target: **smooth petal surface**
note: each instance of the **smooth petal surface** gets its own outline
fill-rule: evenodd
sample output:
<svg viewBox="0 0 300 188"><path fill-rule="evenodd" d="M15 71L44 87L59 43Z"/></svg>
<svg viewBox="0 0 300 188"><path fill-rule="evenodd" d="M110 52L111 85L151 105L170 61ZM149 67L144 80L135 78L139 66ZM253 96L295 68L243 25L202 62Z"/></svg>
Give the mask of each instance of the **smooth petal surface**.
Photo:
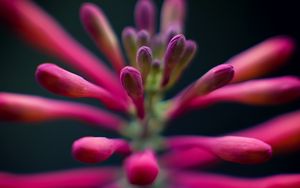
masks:
<svg viewBox="0 0 300 188"><path fill-rule="evenodd" d="M136 25L139 30L143 30L143 29L147 31L151 34L153 34L155 31L156 12L156 8L152 0L140 0L136 3L135 12L135 21Z"/></svg>
<svg viewBox="0 0 300 188"><path fill-rule="evenodd" d="M119 170L114 168L110 168L86 168L69 170L54 172L36 174L22 175L6 173L0 173L0 187L3 188L98 188L99 186L103 186L117 179L119 175Z"/></svg>
<svg viewBox="0 0 300 188"><path fill-rule="evenodd" d="M63 119L73 119L81 121L104 128L113 130L117 131L121 131L124 127L124 120L117 116L101 110L91 106L78 103L61 101L34 96L17 94L7 93L2 92L0 95L0 120L9 121L34 122L40 122L48 120Z"/></svg>
<svg viewBox="0 0 300 188"><path fill-rule="evenodd" d="M120 96L125 97L117 78L102 62L88 51L76 41L51 17L39 7L30 1L19 1L2 0L1 3L3 9L8 11L7 19L14 27L12 28L28 42L34 45L48 53L64 61L86 75L100 85Z"/></svg>
<svg viewBox="0 0 300 188"><path fill-rule="evenodd" d="M101 9L94 4L90 3L84 3L81 8L80 13L82 22L86 29L90 35L94 40L99 48L104 54L111 62L113 66L117 73L125 66L125 64L124 60L118 40L106 17Z"/></svg>
<svg viewBox="0 0 300 188"><path fill-rule="evenodd" d="M239 82L259 77L271 72L277 69L283 65L290 57L294 50L294 43L292 39L288 37L282 36L277 36L279 37L274 37L266 40L255 46L237 55L230 59L226 62L232 65L236 71L236 73L231 83Z"/></svg>
<svg viewBox="0 0 300 188"><path fill-rule="evenodd" d="M102 102L108 107L112 109L124 111L126 112L128 110L128 106L126 102L122 98L118 98L118 96L114 96L113 94L102 88L89 82L81 77L77 75L67 71L53 64L45 63L37 67L36 74L36 78L41 85L52 92L56 94L65 96L69 97L82 98L86 97L89 98L94 98L98 99Z"/></svg>
<svg viewBox="0 0 300 188"><path fill-rule="evenodd" d="M128 154L132 151L131 150L129 144L125 140L117 139L111 139L103 137L84 137L77 140L73 143L72 149L72 153L74 157L78 160L82 162L89 163L97 163L102 162L106 160L112 155L115 153Z"/></svg>

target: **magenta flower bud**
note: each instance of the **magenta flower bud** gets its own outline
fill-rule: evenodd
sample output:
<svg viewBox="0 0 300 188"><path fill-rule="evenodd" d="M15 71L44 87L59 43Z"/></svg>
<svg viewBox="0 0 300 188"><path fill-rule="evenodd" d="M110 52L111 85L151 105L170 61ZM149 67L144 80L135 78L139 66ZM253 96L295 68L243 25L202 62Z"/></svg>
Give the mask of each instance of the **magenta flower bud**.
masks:
<svg viewBox="0 0 300 188"><path fill-rule="evenodd" d="M143 81L145 84L148 74L150 73L152 61L152 51L149 47L143 46L141 47L140 47L137 53L136 61L138 65L139 70L141 71Z"/></svg>
<svg viewBox="0 0 300 188"><path fill-rule="evenodd" d="M171 75L183 52L185 45L185 38L184 36L180 34L181 35L176 35L176 36L172 38L168 45L164 58L164 64L163 71L164 69L163 75L162 86L166 86L168 83Z"/></svg>
<svg viewBox="0 0 300 188"><path fill-rule="evenodd" d="M59 59L63 62L66 62L80 72L86 75L98 84L122 97L126 97L119 83L117 78L105 65L102 61L92 54L72 37L49 15L42 9L31 1L15 1L7 3L10 4L8 12L4 11L5 14L9 14L6 20L13 25L16 32L29 43L34 45L38 49L43 51ZM1 0L1 7L3 3Z"/></svg>
<svg viewBox="0 0 300 188"><path fill-rule="evenodd" d="M154 34L155 30L156 22L155 24L156 16L156 8L152 0L139 0L136 5L135 10L135 21L136 25L139 30L144 30L148 31L151 35Z"/></svg>
<svg viewBox="0 0 300 188"><path fill-rule="evenodd" d="M126 102L121 99L116 98L112 96L109 92L104 89L89 82L81 77L77 75L67 71L53 64L46 63L39 66L36 71L36 77L39 83L47 89L54 93L65 96L78 98L85 97L97 98L110 108L113 109L125 111L128 109Z"/></svg>
<svg viewBox="0 0 300 188"><path fill-rule="evenodd" d="M144 90L142 76L140 72L136 69L134 67L126 66L121 70L120 77L121 83L128 95L132 100L135 105L137 112L139 118L143 119L145 115L144 106Z"/></svg>
<svg viewBox="0 0 300 188"><path fill-rule="evenodd" d="M146 151L133 154L126 159L125 162L124 166L128 181L132 184L134 185L143 186L149 185L153 183L157 177L159 173L159 166L156 158L154 153L150 150L146 150Z"/></svg>
<svg viewBox="0 0 300 188"><path fill-rule="evenodd" d="M242 53L235 56L226 62L234 66L236 73L232 81L233 82L238 82L243 81L262 76L278 68L284 64L289 58L294 50L294 42L291 38L283 36L278 36L280 37L275 37L268 39L257 45L247 50Z"/></svg>
<svg viewBox="0 0 300 188"><path fill-rule="evenodd" d="M182 74L183 72L187 67L190 63L194 56L195 56L197 48L197 44L193 41L189 40L187 40L185 44L185 48L182 54L178 63L175 67L170 79L168 86L169 87L173 86L178 80Z"/></svg>
<svg viewBox="0 0 300 188"><path fill-rule="evenodd" d="M216 137L218 138L208 137L196 137L189 136L185 137L176 137L168 139L167 143L168 147L175 149L176 148L187 148L198 147L206 149L222 159L228 161L243 164L256 164L265 162L270 159L272 154L272 150L271 146L257 139L242 137L232 136Z"/></svg>
<svg viewBox="0 0 300 188"><path fill-rule="evenodd" d="M89 163L97 163L102 162L106 160L114 154L114 153L129 154L131 151L129 144L125 141L120 139L111 139L103 137L84 137L77 140L73 143L72 150L73 157L82 162Z"/></svg>
<svg viewBox="0 0 300 188"><path fill-rule="evenodd" d="M123 30L122 35L122 39L125 50L128 58L131 65L135 66L136 64L136 53L138 48L137 39L137 35L136 31L132 28L131 27L127 27Z"/></svg>
<svg viewBox="0 0 300 188"><path fill-rule="evenodd" d="M233 77L234 75L234 71L232 66L228 64L222 64L210 70L196 81L192 84L186 88L186 89L173 99L173 104L172 106L167 113L167 117L171 118L175 117L182 113L187 108L188 108L190 102L197 97L205 95L229 83Z"/></svg>
<svg viewBox="0 0 300 188"><path fill-rule="evenodd" d="M94 125L108 129L116 131L122 131L124 128L124 120L117 116L93 107L86 105L76 103L72 102L65 102L58 100L53 100L34 96L17 94L5 93L0 93L0 120L12 121L31 122L40 122L48 120L59 119L73 119L85 122Z"/></svg>
<svg viewBox="0 0 300 188"><path fill-rule="evenodd" d="M165 0L163 4L161 15L161 29L160 27L161 32L165 33L171 25L177 25L180 29L180 33L182 33L184 29L183 27L186 14L186 5L185 0Z"/></svg>
<svg viewBox="0 0 300 188"><path fill-rule="evenodd" d="M220 102L236 102L251 105L273 105L287 103L298 99L300 95L300 79L296 77L287 76L277 78L256 80L239 83L230 85L215 91L206 96L202 97L198 97L191 101L188 108L199 108L204 107Z"/></svg>
<svg viewBox="0 0 300 188"><path fill-rule="evenodd" d="M137 35L137 41L138 47L146 46L150 46L150 37L149 33L145 30L142 30L138 32Z"/></svg>
<svg viewBox="0 0 300 188"><path fill-rule="evenodd" d="M118 40L106 17L101 9L95 5L91 3L84 3L81 8L80 13L81 19L84 26L87 31L94 40L99 48L104 54L111 62L116 71L119 72L124 66L124 61L123 57Z"/></svg>
<svg viewBox="0 0 300 188"><path fill-rule="evenodd" d="M165 47L165 43L162 36L157 35L153 36L153 37L151 41L151 48L153 51L153 57L156 59L162 59L164 55Z"/></svg>

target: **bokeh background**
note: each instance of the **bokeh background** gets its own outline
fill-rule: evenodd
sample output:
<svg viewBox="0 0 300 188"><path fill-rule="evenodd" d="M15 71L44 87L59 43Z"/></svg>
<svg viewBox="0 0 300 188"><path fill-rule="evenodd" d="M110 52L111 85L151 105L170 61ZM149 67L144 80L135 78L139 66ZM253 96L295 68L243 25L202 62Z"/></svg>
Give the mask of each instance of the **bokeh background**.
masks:
<svg viewBox="0 0 300 188"><path fill-rule="evenodd" d="M300 28L299 23L300 13L297 1L291 0L280 1L242 0L232 0L228 1L216 0L188 0L188 13L186 29L186 37L197 41L199 47L198 54L182 79L168 95L171 96L204 73L210 68L223 62L232 56L271 36L286 35L293 37L298 45L300 40ZM90 127L78 122L61 120L32 125L19 123L0 122L0 171L6 171L22 173L40 172L86 166L74 160L69 152L73 141L83 136L91 135L96 136L117 136L108 132ZM170 123L166 135L175 134L192 134L215 135L221 134L235 130L243 129L267 120L277 115L299 109L299 101L285 105L264 107L253 107L235 104L220 104L204 110L194 111ZM55 58L40 53L26 44L3 25L0 25L0 91L4 91L40 95L52 98L66 99L50 93L38 85L34 77L35 67L44 62L54 62L68 69L74 71ZM80 0L65 1L53 0L36 0L35 2L41 6L62 24L75 38L101 58L104 59L87 35L81 25L78 13L80 6L84 1ZM267 164L256 166L244 166L235 164L225 163L212 171L243 176L263 176L268 174L287 173L300 173L300 151L286 156L276 156ZM107 15L119 37L123 28L128 25L133 25L134 0L98 0L92 1L99 5ZM272 77L282 75L300 75L300 52L298 48L294 55L284 68L265 76ZM119 163L119 158L115 157L103 165ZM99 106L98 102L94 100L76 100L90 103ZM157 6L161 7L162 1L156 0Z"/></svg>

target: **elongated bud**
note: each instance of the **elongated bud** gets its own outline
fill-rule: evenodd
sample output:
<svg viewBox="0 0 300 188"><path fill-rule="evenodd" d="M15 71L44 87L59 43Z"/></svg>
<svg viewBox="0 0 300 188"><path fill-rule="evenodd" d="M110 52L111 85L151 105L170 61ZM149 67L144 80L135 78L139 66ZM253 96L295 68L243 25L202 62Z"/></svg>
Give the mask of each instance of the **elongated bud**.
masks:
<svg viewBox="0 0 300 188"><path fill-rule="evenodd" d="M155 30L156 9L156 8L152 0L139 0L136 5L135 10L135 19L136 25L139 30L147 30L150 34L154 34Z"/></svg>
<svg viewBox="0 0 300 188"><path fill-rule="evenodd" d="M167 116L172 118L177 116L183 112L188 106L190 101L194 99L198 96L202 96L207 94L229 83L233 77L234 73L233 67L231 65L227 64L222 64L210 70L191 85L186 88L186 89L173 99L173 104L169 111L168 113L167 111Z"/></svg>
<svg viewBox="0 0 300 188"><path fill-rule="evenodd" d="M137 35L136 31L132 28L131 27L127 27L123 30L122 35L122 39L125 50L130 63L132 66L136 66L135 57L136 59L136 53L138 48L137 39Z"/></svg>
<svg viewBox="0 0 300 188"><path fill-rule="evenodd" d="M92 54L72 37L50 16L42 9L33 2L31 1L10 1L5 0L3 6L3 0L2 0L0 7L4 9L4 11L0 10L1 14L6 14L3 16L7 16L6 20L10 22L16 32L28 42L36 46L38 50L41 50L59 59L63 62L65 62L72 66L77 70L92 79L98 84L110 91L115 93L125 99L126 96L121 87L117 78L105 65L102 61ZM6 1L7 1L9 6L7 8Z"/></svg>
<svg viewBox="0 0 300 188"><path fill-rule="evenodd" d="M180 58L179 62L175 68L173 73L171 76L170 81L168 85L170 87L174 85L178 80L182 74L183 72L187 67L190 63L191 61L194 57L196 53L197 48L197 44L193 41L189 40L187 40L185 44L185 48L183 52L181 57Z"/></svg>
<svg viewBox="0 0 300 188"><path fill-rule="evenodd" d="M142 30L138 32L137 35L137 41L138 47L146 46L150 46L150 36L148 32L144 30Z"/></svg>
<svg viewBox="0 0 300 188"><path fill-rule="evenodd" d="M178 26L180 29L180 33L182 33L184 29L183 27L186 14L186 4L184 0L165 0L162 8L161 19L161 27L160 29L163 33L167 31L170 26L174 25L178 25Z"/></svg>
<svg viewBox="0 0 300 188"><path fill-rule="evenodd" d="M275 37L268 39L257 45L247 50L242 53L237 55L230 59L226 62L234 66L236 73L232 82L238 82L262 76L278 68L284 64L288 59L291 55L294 50L294 43L292 39L284 36L278 36L280 37Z"/></svg>
<svg viewBox="0 0 300 188"><path fill-rule="evenodd" d="M138 50L137 55L136 62L137 62L139 69L140 70L142 75L143 81L145 84L148 74L150 73L152 61L152 51L149 47L143 46Z"/></svg>
<svg viewBox="0 0 300 188"><path fill-rule="evenodd" d="M128 154L131 152L129 145L126 141L119 139L111 139L103 137L84 137L77 140L73 143L72 149L72 153L74 157L78 160L82 162L89 163L97 163L102 162L106 160L115 153Z"/></svg>
<svg viewBox="0 0 300 188"><path fill-rule="evenodd" d="M128 66L126 67L125 67L121 70L120 77L121 83L123 87L126 91L128 95L132 100L136 107L137 113L139 118L143 119L145 114L144 109L144 90L142 76L140 72L136 69L132 67Z"/></svg>
<svg viewBox="0 0 300 188"><path fill-rule="evenodd" d="M157 177L159 173L159 168L157 160L152 150L146 150L146 151L133 154L126 159L125 162L124 166L128 181L132 184L142 186L149 185L153 183Z"/></svg>
<svg viewBox="0 0 300 188"><path fill-rule="evenodd" d="M0 93L0 120L14 121L29 122L39 122L48 120L59 119L73 119L78 120L94 125L108 129L116 131L120 131L124 129L124 120L117 116L101 110L90 106L72 102L68 102L57 100L48 99L34 96L17 94L7 93Z"/></svg>
<svg viewBox="0 0 300 188"><path fill-rule="evenodd" d="M80 13L82 22L86 29L94 40L99 48L106 56L111 62L116 71L119 72L124 66L124 61L117 38L106 17L101 9L95 5L91 3L84 3L81 8Z"/></svg>
<svg viewBox="0 0 300 188"><path fill-rule="evenodd" d="M300 97L300 79L296 77L288 76L270 79L255 80L227 86L208 95L204 97L199 97L192 101L189 106L193 108L201 107L224 101L233 102L237 102L245 104L254 105L272 105L285 103L293 101Z"/></svg>
<svg viewBox="0 0 300 188"><path fill-rule="evenodd" d="M181 56L181 55L183 52L185 44L185 38L184 36L180 34L181 35L176 35L176 36L172 38L168 45L164 58L164 65L163 69L164 69L163 75L162 86L166 86L168 83L173 70Z"/></svg>
<svg viewBox="0 0 300 188"><path fill-rule="evenodd" d="M185 148L198 147L206 149L212 152L219 157L227 161L244 164L254 164L266 162L268 160L269 160L272 154L272 148L267 144L259 140L251 138L232 136L225 136L223 137L219 137L215 138L211 137L177 137L169 139L168 142L169 147L174 148L182 147Z"/></svg>
<svg viewBox="0 0 300 188"><path fill-rule="evenodd" d="M158 35L157 35L153 36L153 37L151 41L151 48L153 51L153 57L156 59L162 59L164 54L165 48L165 43L163 39L164 38Z"/></svg>
<svg viewBox="0 0 300 188"><path fill-rule="evenodd" d="M81 77L77 75L67 71L53 64L46 63L39 66L36 71L36 77L39 83L46 88L52 92L60 95L79 98L83 97L87 97L96 98L103 102L107 106L113 109L121 110L126 111L127 107L125 102L120 99L114 98L108 91L89 82Z"/></svg>

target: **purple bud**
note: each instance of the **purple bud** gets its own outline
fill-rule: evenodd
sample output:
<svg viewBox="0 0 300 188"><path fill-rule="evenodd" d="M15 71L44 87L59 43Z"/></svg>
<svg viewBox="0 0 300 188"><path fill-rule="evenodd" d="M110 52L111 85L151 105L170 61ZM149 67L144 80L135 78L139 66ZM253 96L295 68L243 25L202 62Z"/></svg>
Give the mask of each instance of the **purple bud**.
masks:
<svg viewBox="0 0 300 188"><path fill-rule="evenodd" d="M136 107L136 108L139 118L143 119L145 114L144 111L144 90L142 77L140 72L136 69L134 67L126 66L121 70L120 77L121 83L123 87L126 91L128 95L132 100Z"/></svg>
<svg viewBox="0 0 300 188"><path fill-rule="evenodd" d="M171 74L174 68L178 62L183 52L185 45L185 39L184 35L179 34L172 38L168 45L165 55L164 60L164 71L163 75L162 86L166 86L168 84L170 77Z"/></svg>
<svg viewBox="0 0 300 188"><path fill-rule="evenodd" d="M131 27L127 27L123 30L122 35L122 37L123 45L125 49L126 53L131 65L135 66L136 64L135 60L136 60L137 45L137 34L135 30Z"/></svg>
<svg viewBox="0 0 300 188"><path fill-rule="evenodd" d="M153 34L155 31L155 26L156 12L156 8L152 0L139 0L136 5L135 10L135 19L136 25L139 30L143 30L142 29L146 30L151 34Z"/></svg>
<svg viewBox="0 0 300 188"><path fill-rule="evenodd" d="M137 54L136 61L138 65L139 69L141 72L143 79L144 83L145 82L148 75L150 73L152 60L152 51L149 47L143 46L138 50Z"/></svg>
<svg viewBox="0 0 300 188"><path fill-rule="evenodd" d="M137 41L138 47L145 46L150 46L150 35L146 30L142 30L138 32L137 35Z"/></svg>

